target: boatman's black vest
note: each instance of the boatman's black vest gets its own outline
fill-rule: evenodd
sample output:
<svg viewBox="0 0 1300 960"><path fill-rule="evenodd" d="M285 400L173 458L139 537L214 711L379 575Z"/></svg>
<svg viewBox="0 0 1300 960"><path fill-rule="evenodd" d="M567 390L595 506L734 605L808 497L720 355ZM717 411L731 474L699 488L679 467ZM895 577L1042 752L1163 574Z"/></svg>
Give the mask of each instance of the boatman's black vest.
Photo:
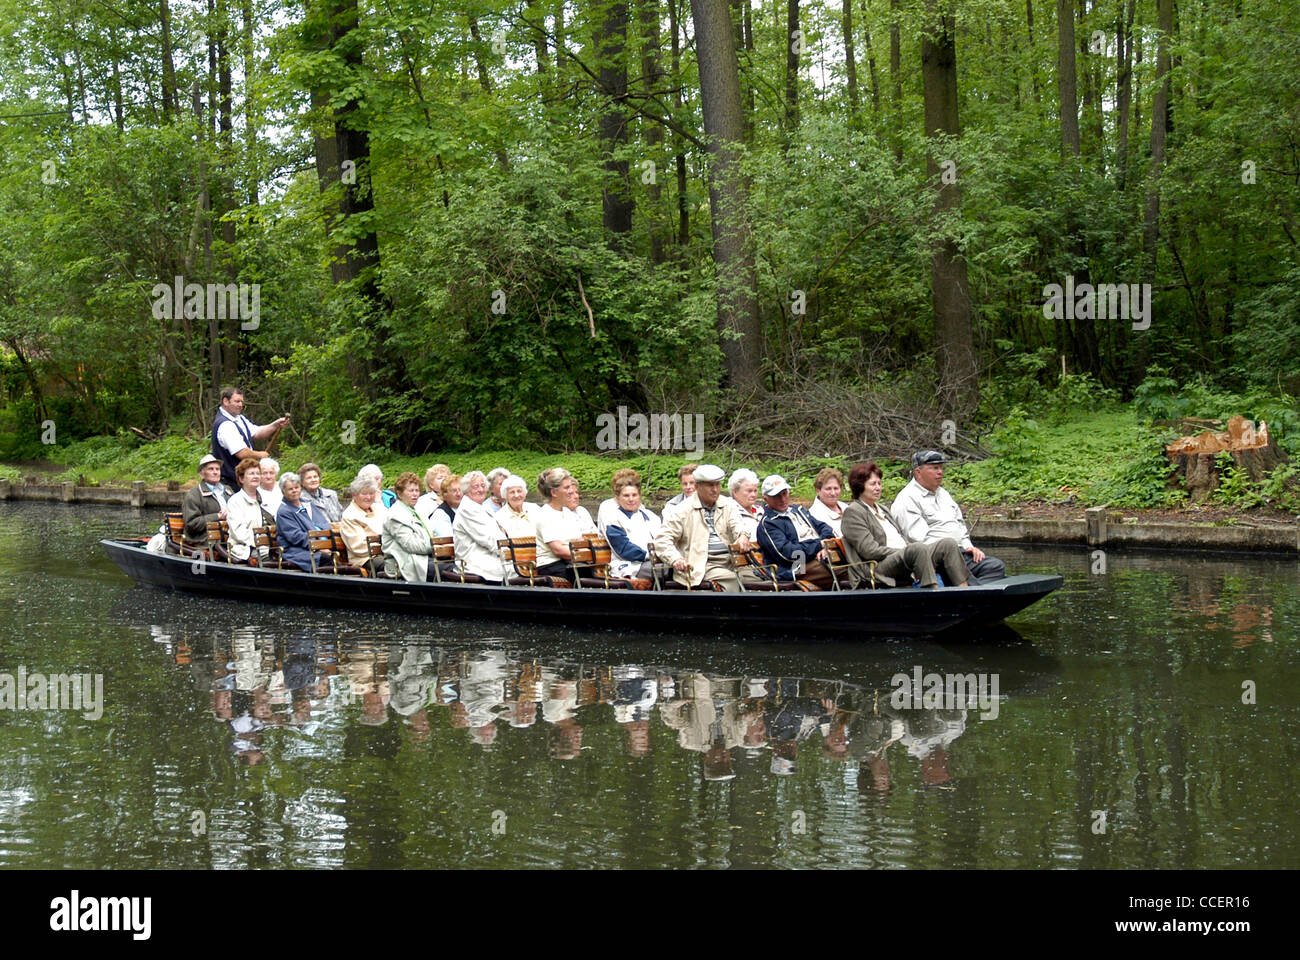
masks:
<svg viewBox="0 0 1300 960"><path fill-rule="evenodd" d="M221 461L221 480L237 491L240 486L236 478L235 469L237 462L235 457L224 449L218 439L218 431L221 425L228 419L219 407L214 420L211 432L211 453ZM249 449L253 448L253 440L242 420L237 418L234 422L237 430L244 439Z"/></svg>

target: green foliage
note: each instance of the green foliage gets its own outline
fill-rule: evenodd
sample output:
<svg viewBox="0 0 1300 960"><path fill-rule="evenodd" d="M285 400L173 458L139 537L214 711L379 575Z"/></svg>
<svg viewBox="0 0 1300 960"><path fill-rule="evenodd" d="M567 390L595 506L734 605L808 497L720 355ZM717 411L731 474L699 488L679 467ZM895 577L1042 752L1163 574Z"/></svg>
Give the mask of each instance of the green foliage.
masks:
<svg viewBox="0 0 1300 960"><path fill-rule="evenodd" d="M1188 417L1218 419L1225 422L1233 416L1240 415L1249 420L1267 423L1271 438L1285 449L1291 450L1300 438L1300 407L1293 396L1272 394L1259 389L1242 393L1221 389L1206 377L1197 377L1180 386L1162 366L1154 365L1148 369L1148 375L1134 391L1134 406L1139 414L1152 420L1175 420Z"/></svg>
<svg viewBox="0 0 1300 960"><path fill-rule="evenodd" d="M1124 507L1175 506L1185 495L1165 488L1172 467L1163 452L1164 436L1140 425L1131 409L1123 408L1077 413L1073 419L1052 428L1030 418L1022 408L1013 408L1004 425L987 439L996 456L986 460L949 468L944 481L960 499L984 503L1029 500L1095 505L1104 503Z"/></svg>
<svg viewBox="0 0 1300 960"><path fill-rule="evenodd" d="M34 425L53 418L62 443L133 425L176 434L207 429L214 383L235 379L250 387L251 414L292 410L298 441L334 462L473 449L590 450L597 416L618 406L663 413L726 409L718 295L735 278L715 276L710 188L696 46L685 41L674 69L664 22L658 24L661 76L647 89L645 28L633 13L624 49L630 93L613 99L597 79L621 55L593 44L608 4L526 5L508 0L393 0L380 5L265 4L245 62L239 5L175 6L169 25L178 104L164 107L157 15L133 2L72 5L55 17L36 4L0 8L0 156L0 381L0 457L42 458ZM935 242L953 242L964 260L984 381L975 429L992 425L1002 467L971 474L992 493L1052 492L1049 437L1134 389L1142 417L1242 415L1266 421L1283 444L1300 435L1300 275L1291 212L1300 207L1293 167L1300 122L1292 0L1212 1L1179 19L1173 84L1177 122L1159 183L1161 244L1153 267L1159 322L1140 334L1121 322L1045 318L1043 285L1086 273L1094 284L1146 279L1142 202L1152 186L1144 129L1155 89L1154 54L1136 62L1127 155L1119 151L1115 57L1089 57L1080 109L1081 157L1063 163L1052 45L1026 44L1025 8L987 2L956 5L962 137L925 137L920 48L933 16L924 3L863 7L857 29L898 21L902 55L896 85L869 72L859 36L856 97L850 98L838 12L805 3L799 122L787 115L782 3L762 0L740 56L749 224L757 266L765 386L781 393L822 377L851 385L889 376L925 376L936 346L931 268ZM256 332L151 311L152 286L182 273L191 281L259 283L263 320ZM329 166L336 121L365 134L370 151L357 175L373 210L339 217L342 185L316 179ZM364 236L378 249L373 289L335 281L341 247ZM217 88L205 53L216 39L235 58L231 97L205 97L196 118L186 91ZM1103 476L1134 496L1157 496L1152 464ZM962 207L936 217L933 166L955 173ZM601 221L607 196L632 200L631 231L614 236ZM1075 32L1113 31L1113 12L1084 4ZM1137 4L1134 34L1155 42L1154 8ZM556 8L568 18L558 63ZM606 150L610 120L627 138ZM1243 157L1256 166L1256 183L1242 177Z"/></svg>

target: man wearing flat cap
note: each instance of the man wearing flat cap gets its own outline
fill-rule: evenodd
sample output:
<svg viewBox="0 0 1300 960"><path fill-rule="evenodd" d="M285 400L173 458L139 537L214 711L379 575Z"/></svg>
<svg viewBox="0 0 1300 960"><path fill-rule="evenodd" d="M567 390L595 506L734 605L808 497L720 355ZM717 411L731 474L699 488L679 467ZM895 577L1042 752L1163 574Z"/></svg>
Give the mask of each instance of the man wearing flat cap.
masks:
<svg viewBox="0 0 1300 960"><path fill-rule="evenodd" d="M940 451L924 450L913 454L913 479L906 485L893 502L891 512L898 529L909 542L933 543L948 537L956 541L966 562L973 583L989 582L1006 577L1005 566L1001 560L988 556L972 543L961 509L942 484L946 458Z"/></svg>
<svg viewBox="0 0 1300 960"><path fill-rule="evenodd" d="M199 483L188 491L182 502L182 513L184 525L184 542L187 547L201 549L207 546L207 523L226 519L226 501L234 495L234 491L221 482L221 460L209 453L200 460L198 469Z"/></svg>
<svg viewBox="0 0 1300 960"><path fill-rule="evenodd" d="M675 582L683 586L698 587L705 580L717 581L729 592L739 591L739 581L731 562L730 546L734 544L748 550L751 542L745 534L737 505L730 498L720 499L723 471L715 465L705 464L694 470L695 492L685 499L665 520L654 542L658 556L673 566Z"/></svg>

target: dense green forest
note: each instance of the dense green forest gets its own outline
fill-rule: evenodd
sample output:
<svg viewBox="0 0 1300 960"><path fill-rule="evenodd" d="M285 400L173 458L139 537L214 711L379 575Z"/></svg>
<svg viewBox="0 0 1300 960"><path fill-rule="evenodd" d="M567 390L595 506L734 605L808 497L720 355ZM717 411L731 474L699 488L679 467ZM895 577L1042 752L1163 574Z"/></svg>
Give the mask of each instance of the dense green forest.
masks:
<svg viewBox="0 0 1300 960"><path fill-rule="evenodd" d="M254 420L293 413L292 441L327 452L348 441L407 454L450 449L593 449L598 415L615 409L704 415L709 443L776 455L898 453L918 444L977 449L987 429L1065 401L1085 406L1136 398L1153 414L1270 416L1285 434L1300 383L1300 14L1292 0L506 0L196 0L0 0L0 365L6 457L39 455L42 423L57 423L60 441L136 428L151 436L205 431L223 383L245 384ZM239 315L172 291L178 284L246 284ZM1087 285L1115 285L1089 310L1070 299ZM1224 410L1187 406L1187 395L1237 399Z"/></svg>

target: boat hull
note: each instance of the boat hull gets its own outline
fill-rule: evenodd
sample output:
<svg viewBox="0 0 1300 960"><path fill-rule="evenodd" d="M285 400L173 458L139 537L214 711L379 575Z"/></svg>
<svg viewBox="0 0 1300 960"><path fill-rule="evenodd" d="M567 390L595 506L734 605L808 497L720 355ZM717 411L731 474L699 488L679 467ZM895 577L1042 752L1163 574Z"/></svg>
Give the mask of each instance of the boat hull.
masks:
<svg viewBox="0 0 1300 960"><path fill-rule="evenodd" d="M137 582L169 589L218 595L248 601L358 607L448 617L538 622L626 630L664 630L734 634L787 634L810 640L839 640L874 637L950 634L956 628L994 624L1061 587L1061 576L1022 575L970 588L911 589L769 593L720 593L701 591L648 591L495 586L476 584L413 583L385 579L273 570L232 564L195 562L172 555L148 552L139 540L100 540L101 546L126 575Z"/></svg>

